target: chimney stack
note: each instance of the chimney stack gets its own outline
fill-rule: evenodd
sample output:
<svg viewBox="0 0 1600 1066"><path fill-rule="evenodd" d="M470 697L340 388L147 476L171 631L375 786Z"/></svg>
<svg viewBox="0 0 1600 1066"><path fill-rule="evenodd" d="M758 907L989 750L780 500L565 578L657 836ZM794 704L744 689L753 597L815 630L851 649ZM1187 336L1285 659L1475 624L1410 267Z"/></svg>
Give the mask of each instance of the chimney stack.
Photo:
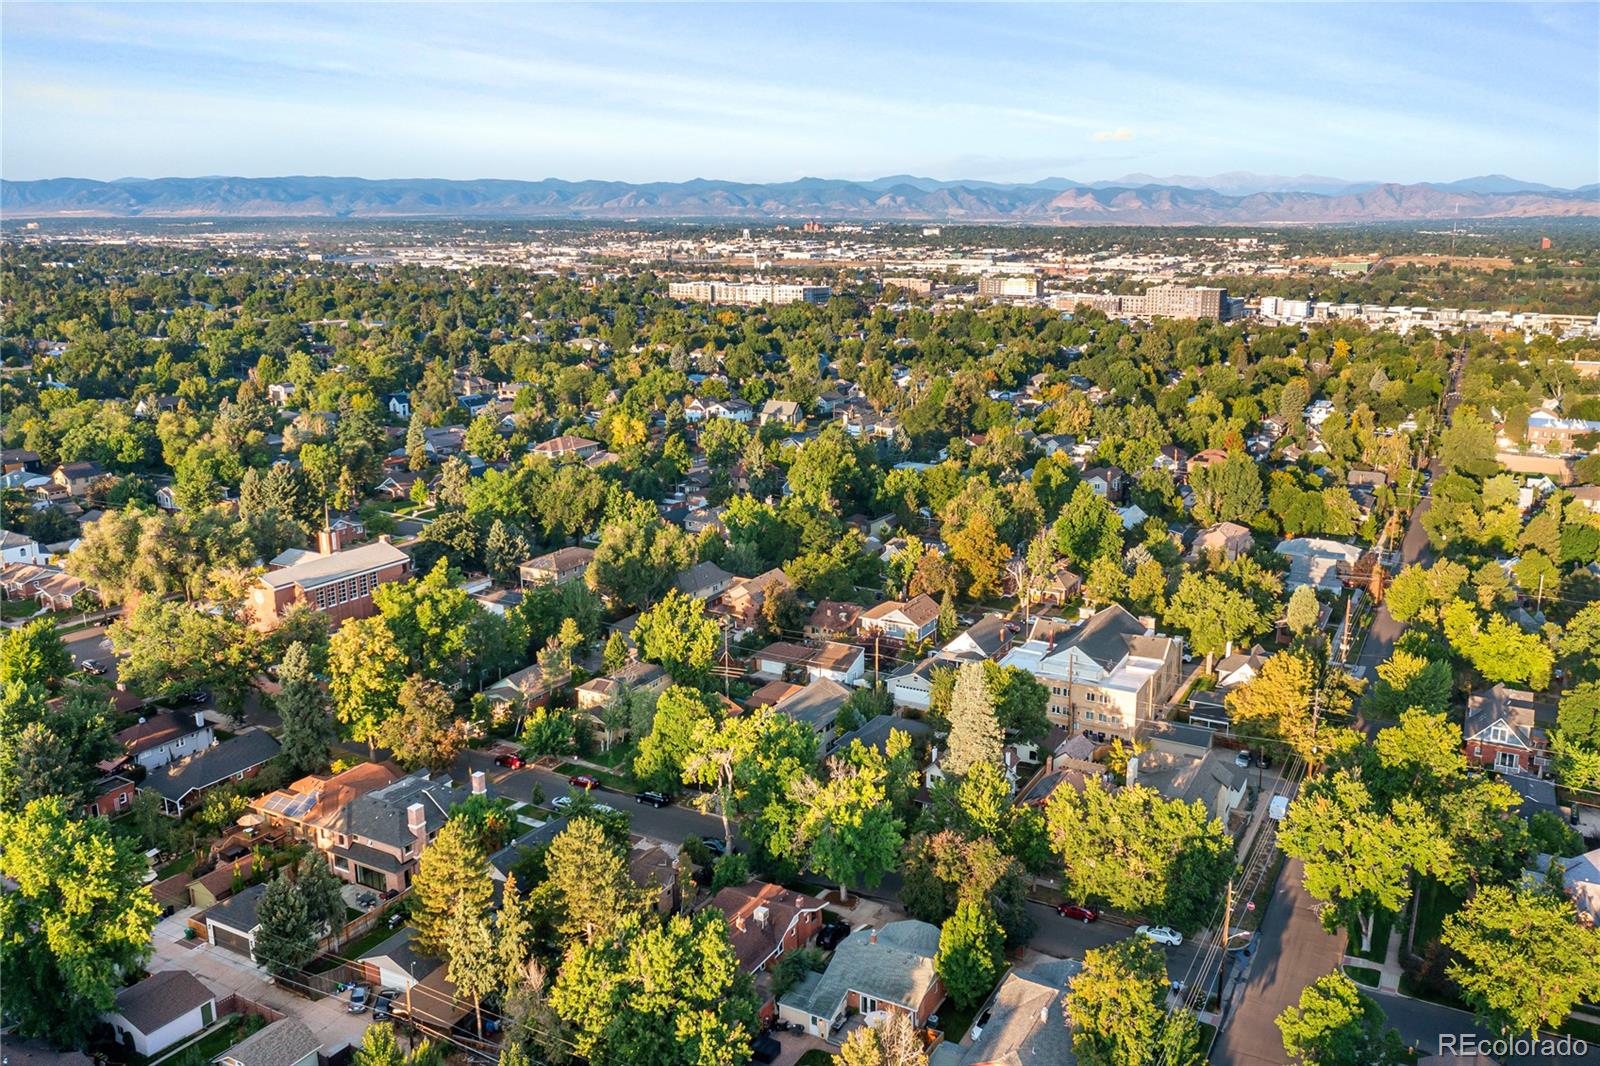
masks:
<svg viewBox="0 0 1600 1066"><path fill-rule="evenodd" d="M874 945L877 943L878 935L877 929L875 927L870 930L870 943Z"/></svg>
<svg viewBox="0 0 1600 1066"><path fill-rule="evenodd" d="M486 795L486 776L484 772L480 770L472 771L470 776L471 784L471 791L473 795Z"/></svg>
<svg viewBox="0 0 1600 1066"><path fill-rule="evenodd" d="M423 804L419 802L413 802L406 808L407 826L416 843L419 850L426 846L427 839L426 810Z"/></svg>
<svg viewBox="0 0 1600 1066"><path fill-rule="evenodd" d="M340 551L342 538L341 533L325 526L317 535L317 550L319 555L327 556Z"/></svg>

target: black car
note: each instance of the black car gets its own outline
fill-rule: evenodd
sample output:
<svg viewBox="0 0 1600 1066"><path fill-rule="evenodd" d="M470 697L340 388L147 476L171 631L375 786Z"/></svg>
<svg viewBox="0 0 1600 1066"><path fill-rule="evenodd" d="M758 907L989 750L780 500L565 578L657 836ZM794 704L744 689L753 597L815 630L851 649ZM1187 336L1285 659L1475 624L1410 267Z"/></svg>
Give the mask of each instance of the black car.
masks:
<svg viewBox="0 0 1600 1066"><path fill-rule="evenodd" d="M752 1044L752 1062L768 1064L775 1062L782 1053L782 1045L770 1035L762 1034L755 1039Z"/></svg>
<svg viewBox="0 0 1600 1066"><path fill-rule="evenodd" d="M378 992L373 1002L372 1013L375 1020L384 1020L389 1018L391 1014L391 1006L394 1000L399 994L395 989L385 989Z"/></svg>
<svg viewBox="0 0 1600 1066"><path fill-rule="evenodd" d="M848 922L841 920L823 926L816 936L815 942L817 947L822 950L832 950L850 934L850 926Z"/></svg>
<svg viewBox="0 0 1600 1066"><path fill-rule="evenodd" d="M708 853L715 857L722 857L728 851L726 842L721 838L705 838L702 842L705 849Z"/></svg>
<svg viewBox="0 0 1600 1066"><path fill-rule="evenodd" d="M661 808L670 804L670 799L662 792L647 790L636 793L636 803L648 804L656 808Z"/></svg>

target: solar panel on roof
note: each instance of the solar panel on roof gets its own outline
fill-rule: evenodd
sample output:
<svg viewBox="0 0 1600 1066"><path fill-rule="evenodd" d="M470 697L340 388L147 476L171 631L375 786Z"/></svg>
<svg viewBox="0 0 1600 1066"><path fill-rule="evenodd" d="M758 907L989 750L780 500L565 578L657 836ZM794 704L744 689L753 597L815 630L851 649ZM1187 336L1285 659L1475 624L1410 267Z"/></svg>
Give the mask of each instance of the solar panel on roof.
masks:
<svg viewBox="0 0 1600 1066"><path fill-rule="evenodd" d="M298 818L303 817L315 806L321 793L313 791L300 795L285 805L283 813L286 817Z"/></svg>

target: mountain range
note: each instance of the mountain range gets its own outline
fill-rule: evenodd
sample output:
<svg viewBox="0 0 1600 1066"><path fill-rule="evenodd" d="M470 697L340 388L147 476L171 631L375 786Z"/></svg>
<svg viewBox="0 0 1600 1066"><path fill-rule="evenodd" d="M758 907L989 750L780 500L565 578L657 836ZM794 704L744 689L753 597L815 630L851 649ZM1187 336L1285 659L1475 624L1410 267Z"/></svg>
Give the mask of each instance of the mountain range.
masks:
<svg viewBox="0 0 1600 1066"><path fill-rule="evenodd" d="M762 184L701 179L637 184L611 181L395 179L294 176L258 178L220 177L97 180L68 178L0 182L0 211L11 218L276 218L293 219L478 218L824 220L1052 224L1215 224L1338 223L1496 217L1600 216L1600 184L1569 190L1494 174L1447 183L1408 184L1357 182L1307 175L1291 178L1235 173L1208 177L1129 175L1117 181L1085 183L1054 177L1027 184L941 180L900 175L865 181L813 178Z"/></svg>

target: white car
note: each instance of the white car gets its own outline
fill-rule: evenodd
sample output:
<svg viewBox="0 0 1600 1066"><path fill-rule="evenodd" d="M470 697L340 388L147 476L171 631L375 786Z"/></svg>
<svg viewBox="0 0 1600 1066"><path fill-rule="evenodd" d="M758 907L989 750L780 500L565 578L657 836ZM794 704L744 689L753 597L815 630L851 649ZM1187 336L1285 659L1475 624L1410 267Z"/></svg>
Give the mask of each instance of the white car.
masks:
<svg viewBox="0 0 1600 1066"><path fill-rule="evenodd" d="M1182 935L1169 927L1142 925L1136 929L1136 933L1158 943L1174 947L1181 946L1183 939Z"/></svg>
<svg viewBox="0 0 1600 1066"><path fill-rule="evenodd" d="M571 805L573 801L570 796L559 796L551 801L551 807L558 813L563 811Z"/></svg>

